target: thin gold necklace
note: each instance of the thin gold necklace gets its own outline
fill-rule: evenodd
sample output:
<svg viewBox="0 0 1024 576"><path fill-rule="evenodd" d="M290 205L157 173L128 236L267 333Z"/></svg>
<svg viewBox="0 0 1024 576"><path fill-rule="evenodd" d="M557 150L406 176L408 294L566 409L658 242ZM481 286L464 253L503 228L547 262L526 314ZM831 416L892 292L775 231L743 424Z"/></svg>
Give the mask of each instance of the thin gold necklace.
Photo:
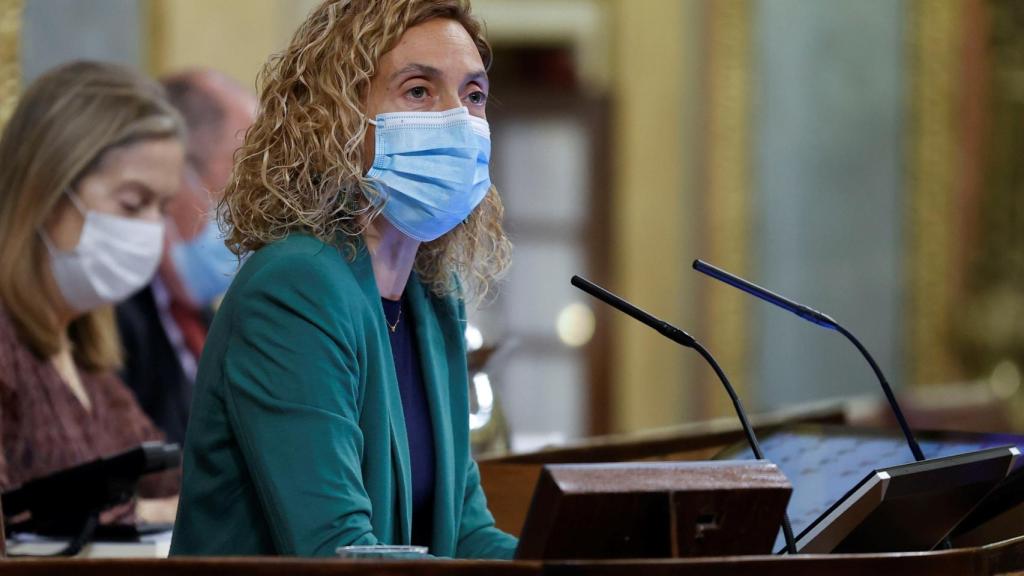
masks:
<svg viewBox="0 0 1024 576"><path fill-rule="evenodd" d="M395 333L400 322L402 315L402 307L400 306L398 310L397 318L393 324L388 320L386 310L381 309L384 315L385 321L391 333Z"/></svg>

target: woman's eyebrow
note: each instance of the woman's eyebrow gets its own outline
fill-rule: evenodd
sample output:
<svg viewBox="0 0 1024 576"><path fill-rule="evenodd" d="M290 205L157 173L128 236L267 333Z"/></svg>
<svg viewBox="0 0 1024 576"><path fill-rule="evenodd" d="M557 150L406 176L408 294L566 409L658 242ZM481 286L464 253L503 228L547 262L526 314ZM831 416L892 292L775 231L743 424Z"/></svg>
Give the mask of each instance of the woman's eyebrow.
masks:
<svg viewBox="0 0 1024 576"><path fill-rule="evenodd" d="M433 79L443 76L442 72L437 68L424 64L412 63L402 68L391 75L388 81L393 81L399 77L407 74L414 73Z"/></svg>
<svg viewBox="0 0 1024 576"><path fill-rule="evenodd" d="M172 197L176 191L167 191L162 193L149 186L147 183L136 179L129 179L119 185L118 193L123 192L138 192L142 198L148 199L168 197Z"/></svg>
<svg viewBox="0 0 1024 576"><path fill-rule="evenodd" d="M474 82L485 85L489 84L489 79L486 70L479 70L477 71L471 72L466 75L463 82L464 85L469 83Z"/></svg>

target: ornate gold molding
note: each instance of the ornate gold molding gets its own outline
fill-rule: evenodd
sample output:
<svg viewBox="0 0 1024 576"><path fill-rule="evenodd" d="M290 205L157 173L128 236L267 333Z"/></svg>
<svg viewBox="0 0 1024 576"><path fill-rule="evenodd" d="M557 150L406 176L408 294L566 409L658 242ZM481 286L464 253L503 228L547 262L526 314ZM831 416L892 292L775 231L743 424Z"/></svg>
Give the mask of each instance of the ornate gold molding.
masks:
<svg viewBox="0 0 1024 576"><path fill-rule="evenodd" d="M969 257L965 259L966 278L957 318L959 359L970 377L986 378L992 393L1018 430L1024 429L1024 389L1020 370L1024 363L1024 253L1024 173L1019 168L1019 141L1024 124L1024 5L1018 0L966 0L975 26L967 32L974 59L967 64L981 70L971 103L986 107L978 124L983 139L978 137L973 164L981 175L973 183L974 218Z"/></svg>
<svg viewBox="0 0 1024 576"><path fill-rule="evenodd" d="M148 73L154 76L158 76L165 71L167 56L167 34L165 29L167 17L167 8L165 0L145 0L143 7L143 24L146 35L145 43L143 47L145 68Z"/></svg>
<svg viewBox="0 0 1024 576"><path fill-rule="evenodd" d="M957 234L954 217L958 182L958 113L963 11L963 2L944 0L914 0L908 4L908 68L910 72L909 108L910 122L908 186L909 196L907 220L907 268L909 272L908 321L910 352L909 382L917 384L954 381L962 376L952 348L953 336L954 250Z"/></svg>
<svg viewBox="0 0 1024 576"><path fill-rule="evenodd" d="M688 135L680 135L685 110L689 103L691 78L685 73L692 35L680 33L681 26L690 22L691 3L677 0L623 0L609 4L614 37L614 139L612 151L615 162L612 193L614 240L610 245L616 289L660 317L677 320L686 313L686 298L680 295L679 281L689 238L679 223L680 215L692 212L684 192L687 174L684 153ZM693 415L690 390L687 367L692 359L664 342L663 337L625 316L612 314L613 347L615 354L612 385L613 431L627 432L675 424ZM655 61L665 73L652 73L650 67L636 64Z"/></svg>
<svg viewBox="0 0 1024 576"><path fill-rule="evenodd" d="M707 124L704 143L706 156L703 218L706 223L703 252L711 262L742 275L750 270L750 190L752 183L751 105L753 89L752 50L752 7L749 0L712 0L707 3L708 18L706 114ZM748 298L737 290L706 290L705 326L707 343L730 374L738 392L742 396L749 371L747 310ZM707 416L731 414L731 405L716 383L704 388L717 392L705 396Z"/></svg>
<svg viewBox="0 0 1024 576"><path fill-rule="evenodd" d="M20 89L20 75L19 42L21 28L23 0L0 0L0 127L4 124L7 118L14 108Z"/></svg>

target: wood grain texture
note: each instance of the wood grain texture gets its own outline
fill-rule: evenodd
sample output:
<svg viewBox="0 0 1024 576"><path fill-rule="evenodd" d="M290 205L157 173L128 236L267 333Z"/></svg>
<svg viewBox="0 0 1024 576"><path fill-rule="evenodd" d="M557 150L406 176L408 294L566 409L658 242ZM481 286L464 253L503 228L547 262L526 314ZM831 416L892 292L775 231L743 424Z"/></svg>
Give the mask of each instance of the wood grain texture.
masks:
<svg viewBox="0 0 1024 576"><path fill-rule="evenodd" d="M13 576L30 576L72 573L78 576L223 576L227 575L264 576L283 574L299 576L344 575L404 576L463 575L500 576L676 576L797 576L926 575L987 576L1020 573L1024 570L1024 537L988 546L927 553L891 554L829 555L722 557L658 560L549 562L455 561L450 560L385 562L369 561L311 560L283 558L219 558L152 560L12 560L0 562L0 573Z"/></svg>
<svg viewBox="0 0 1024 576"><path fill-rule="evenodd" d="M773 463L755 461L665 462L550 465L542 470L519 544L518 557L526 559L555 558L655 558L770 552L791 492L790 483Z"/></svg>

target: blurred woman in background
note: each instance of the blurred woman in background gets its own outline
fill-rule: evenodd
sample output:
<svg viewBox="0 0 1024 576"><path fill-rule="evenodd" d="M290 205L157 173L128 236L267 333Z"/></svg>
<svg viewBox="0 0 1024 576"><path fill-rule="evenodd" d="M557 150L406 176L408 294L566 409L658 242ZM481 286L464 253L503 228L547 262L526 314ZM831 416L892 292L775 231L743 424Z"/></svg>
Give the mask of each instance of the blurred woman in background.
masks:
<svg viewBox="0 0 1024 576"><path fill-rule="evenodd" d="M0 491L43 476L162 437L114 372L121 365L121 350L111 307L145 285L157 268L163 249L163 207L178 187L183 165L183 123L166 101L160 86L127 69L104 63L78 62L59 67L39 78L26 90L0 137L0 427ZM142 496L173 496L177 488L173 475L160 475L142 482Z"/></svg>

